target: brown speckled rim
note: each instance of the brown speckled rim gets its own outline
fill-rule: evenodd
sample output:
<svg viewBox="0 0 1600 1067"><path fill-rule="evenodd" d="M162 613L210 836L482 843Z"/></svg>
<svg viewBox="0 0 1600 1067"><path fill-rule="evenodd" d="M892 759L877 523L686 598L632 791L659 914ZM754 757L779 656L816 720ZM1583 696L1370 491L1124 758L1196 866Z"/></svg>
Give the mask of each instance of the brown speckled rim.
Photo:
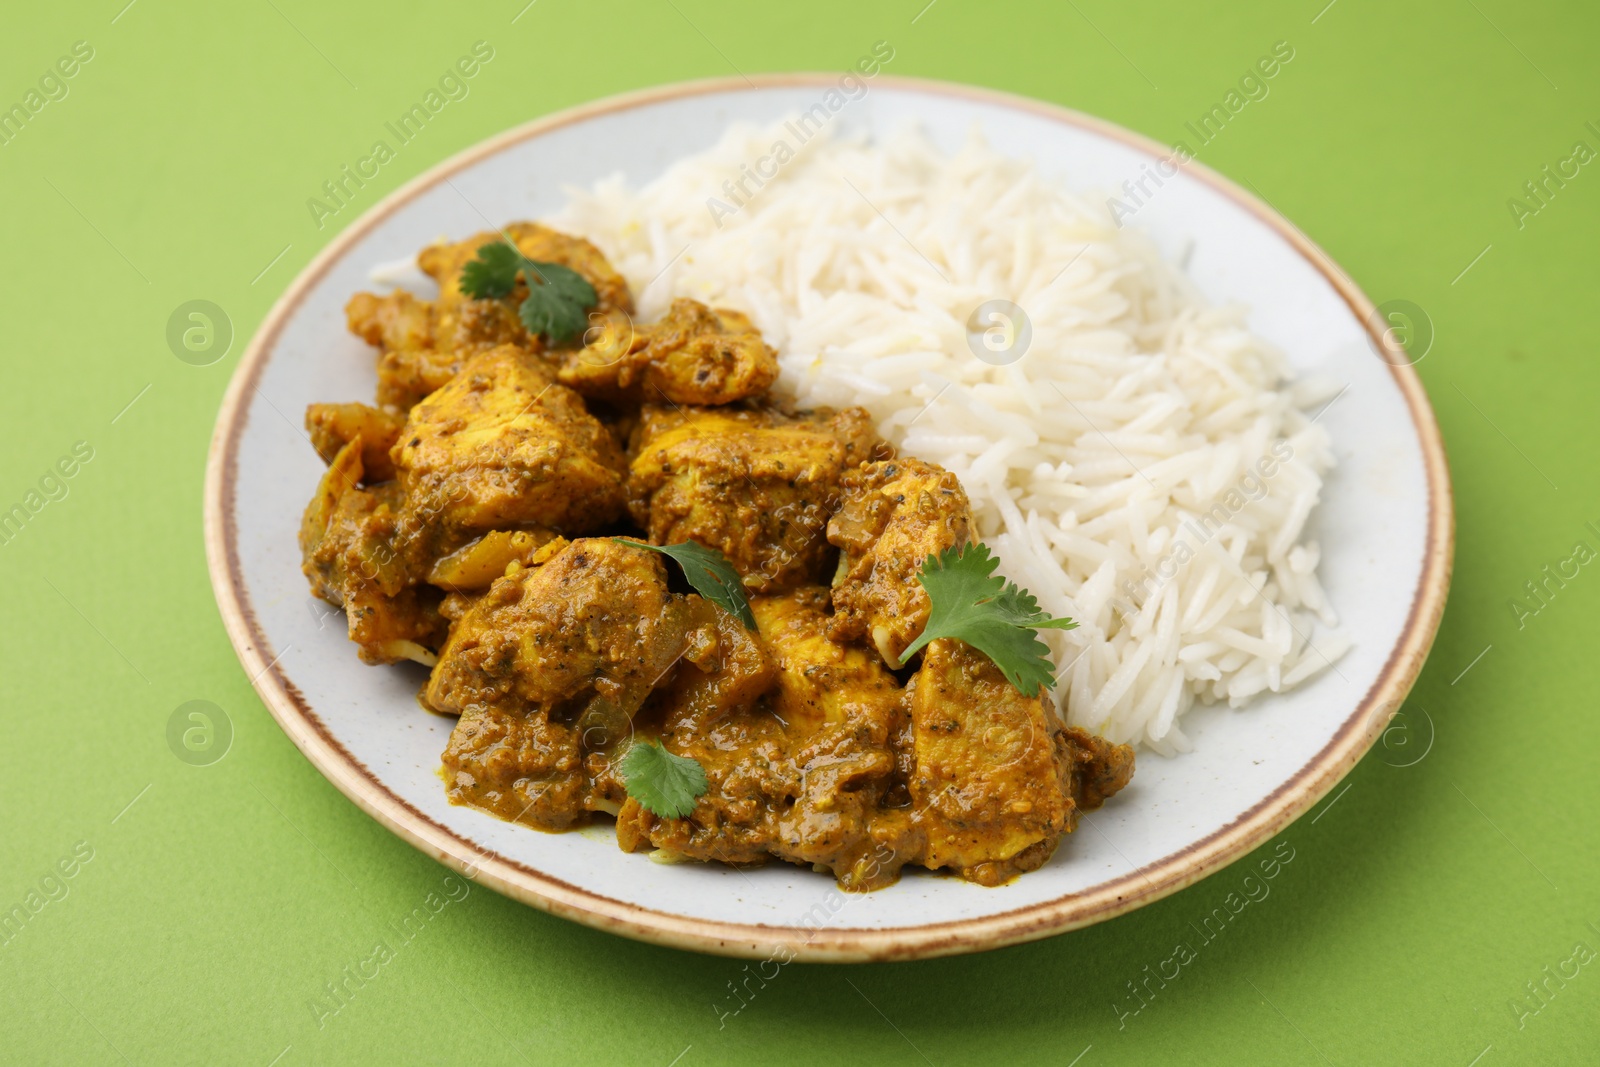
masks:
<svg viewBox="0 0 1600 1067"><path fill-rule="evenodd" d="M805 961L844 962L922 958L983 950L1033 940L1112 918L1183 889L1245 855L1308 810L1352 768L1386 727L1385 708L1398 708L1419 674L1441 620L1453 561L1454 525L1450 483L1443 442L1419 377L1389 339L1372 330L1374 305L1336 264L1286 219L1227 179L1194 161L1184 170L1232 199L1268 225L1324 276L1391 359L1385 359L1405 400L1421 446L1428 482L1428 529L1422 570L1404 629L1376 681L1321 751L1272 793L1225 827L1161 859L1081 893L982 917L893 929L742 924L688 917L623 902L559 880L473 843L409 805L337 741L279 664L254 614L239 562L235 509L239 444L248 415L247 404L283 329L310 291L352 246L405 204L440 182L510 146L595 117L669 100L730 91L834 84L836 73L791 73L699 80L625 94L567 110L517 127L460 153L399 188L351 224L304 269L271 310L238 364L222 404L209 452L205 491L205 539L212 582L226 630L253 685L286 734L322 774L369 815L423 852L508 897L596 928L667 946L758 959L780 951ZM999 105L1097 133L1146 153L1152 161L1170 154L1166 146L1100 119L1038 101L963 84L879 75L877 85Z"/></svg>

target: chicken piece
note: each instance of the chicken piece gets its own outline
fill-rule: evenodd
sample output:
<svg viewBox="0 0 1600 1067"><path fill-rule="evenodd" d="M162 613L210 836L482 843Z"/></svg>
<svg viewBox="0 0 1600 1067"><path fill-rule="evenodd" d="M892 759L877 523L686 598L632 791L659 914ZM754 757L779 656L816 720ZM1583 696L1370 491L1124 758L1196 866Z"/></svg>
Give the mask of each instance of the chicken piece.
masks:
<svg viewBox="0 0 1600 1067"><path fill-rule="evenodd" d="M359 435L362 441L363 480L369 484L394 479L395 471L389 452L398 439L405 425L403 417L359 403L339 404L310 404L306 410L305 423L314 447L325 462L332 463L338 452L350 441Z"/></svg>
<svg viewBox="0 0 1600 1067"><path fill-rule="evenodd" d="M707 734L681 745L663 738L663 745L674 754L696 759L705 771L708 787L688 818L668 818L652 813L631 796L625 799L617 812L617 840L622 851L635 852L657 849L663 859L750 865L764 864L772 857L777 838L776 820L770 798L794 792L797 787L792 764L786 761L782 726L768 713L753 709L742 711L712 728Z"/></svg>
<svg viewBox="0 0 1600 1067"><path fill-rule="evenodd" d="M609 431L585 410L581 397L555 382L538 358L510 345L471 356L453 381L413 408L393 454L399 482L406 492L408 533L415 536L410 555L429 561L459 547L460 534L529 526L547 527L567 534L586 533L620 518L624 508L624 460Z"/></svg>
<svg viewBox="0 0 1600 1067"><path fill-rule="evenodd" d="M594 287L598 302L593 310L601 315L614 308L631 315L634 309L631 294L624 279L594 245L582 238L565 234L534 222L513 222L500 231L484 231L459 242L436 244L422 250L417 257L418 268L439 282L440 294L436 304L435 337L455 342L435 347L493 346L509 339L482 333L468 317L470 306L496 302L475 300L460 292L461 269L476 257L479 247L511 237L526 259L563 265L582 275ZM529 341L515 310L527 293L525 282L519 282L515 291L501 303L510 308L521 337Z"/></svg>
<svg viewBox="0 0 1600 1067"><path fill-rule="evenodd" d="M606 322L584 348L568 354L560 371L559 380L585 395L615 403L632 403L663 398L675 404L721 405L761 395L777 380L779 369L775 350L765 344L749 319L740 313L724 309L713 310L695 300L677 299L659 323L637 327L622 315Z"/></svg>
<svg viewBox="0 0 1600 1067"><path fill-rule="evenodd" d="M640 680L656 653L651 647L675 618L677 632L669 663L683 650L688 630L681 609L669 612L668 607L681 599L668 592L662 556L606 538L585 538L567 543L536 566L511 566L452 628L424 695L429 705L440 712L460 714L469 704L510 702L560 713L580 709L597 696L611 698Z"/></svg>
<svg viewBox="0 0 1600 1067"><path fill-rule="evenodd" d="M921 838L904 811L905 790L897 777L892 740L901 730L904 711L900 684L868 649L835 641L828 634L828 590L811 586L784 597L758 598L751 606L779 669L779 685L772 709L799 741L788 760L796 770L795 792L778 810L775 852L781 858L831 869L842 889L865 892L894 882L903 864L920 852ZM892 810L884 803L893 795L899 810Z"/></svg>
<svg viewBox="0 0 1600 1067"><path fill-rule="evenodd" d="M926 834L926 851L920 861L929 868L953 868L970 880L992 885L1045 862L1068 824L1074 801L1064 787L1053 734L1053 720L1038 697L1023 697L986 656L960 641L937 638L925 648L921 667L909 688L915 765L909 788L916 815Z"/></svg>
<svg viewBox="0 0 1600 1067"><path fill-rule="evenodd" d="M358 292L346 305L347 324L351 332L378 348L376 400L384 409L403 413L448 382L457 373L464 359L497 341L512 343L527 339L514 310L499 301L468 301L469 310L456 314L456 328L436 337L437 303L419 299L402 289L382 296ZM464 314L466 321L464 328L457 322Z"/></svg>
<svg viewBox="0 0 1600 1067"><path fill-rule="evenodd" d="M835 640L829 632L829 593L825 587L809 586L785 595L753 598L751 605L763 643L777 665L777 687L772 710L800 736L807 736L827 728L871 723L878 734L887 729L902 695L900 684L867 649Z"/></svg>
<svg viewBox="0 0 1600 1067"><path fill-rule="evenodd" d="M658 408L646 405L635 433L636 449L628 481L628 507L636 523L646 528L653 543L666 544L692 540L723 552L751 592L765 594L823 580L831 550L823 531L838 498L840 475L869 458L879 443L865 410L788 414L772 409L719 408L703 409Z"/></svg>
<svg viewBox="0 0 1600 1067"><path fill-rule="evenodd" d="M305 573L315 595L346 610L349 636L365 662L378 664L410 659L431 666L435 660L432 651L443 639L445 624L435 607L437 598L420 595L394 545L401 502L399 488L390 482L369 490L360 488L364 446L359 432L337 453L306 510L299 537Z"/></svg>
<svg viewBox="0 0 1600 1067"><path fill-rule="evenodd" d="M406 290L397 290L389 294L358 293L347 302L345 310L348 330L371 345L385 351L435 350L433 302L419 299Z"/></svg>
<svg viewBox="0 0 1600 1067"><path fill-rule="evenodd" d="M971 519L969 500L954 473L910 457L869 463L843 476L843 502L827 524L827 538L842 553L833 583L834 616L831 633L838 640L870 640L888 664L899 668L902 652L923 632L932 605L917 576L927 556L970 541Z"/></svg>
<svg viewBox="0 0 1600 1067"><path fill-rule="evenodd" d="M686 743L694 737L702 736L730 714L753 707L777 682L777 670L765 643L732 614L695 595L689 598L692 629L684 655L685 666L676 672L676 677L656 695L656 716L663 720L662 733Z"/></svg>
<svg viewBox="0 0 1600 1067"><path fill-rule="evenodd" d="M461 716L443 757L451 801L484 808L504 818L545 829L562 829L584 820L591 811L617 811L622 789L609 767L633 733L633 715L688 647L693 613L688 599L669 593L660 555L608 539L580 539L564 546L533 567L512 566L453 626L423 696L432 708Z"/></svg>
<svg viewBox="0 0 1600 1067"><path fill-rule="evenodd" d="M680 666L677 686L659 691L651 702L663 715L661 740L671 751L697 759L707 775L708 789L687 819L656 817L631 800L624 804L618 820L619 843L628 851L656 847L673 857L750 864L772 857L832 870L843 889L875 889L894 881L903 862L919 853L921 840L904 810L883 812L882 802L896 787L896 760L890 746L904 713L899 684L868 649L838 644L827 637L827 589L808 587L780 597L757 598L751 605L760 630L759 642L727 615L736 631L719 628L724 650L713 671ZM706 691L715 691L720 699L706 701Z"/></svg>
<svg viewBox="0 0 1600 1067"><path fill-rule="evenodd" d="M504 344L513 344L532 352L545 348L541 338L529 335L516 310L528 293L523 281L506 298L475 300L460 290L461 271L483 244L503 240L501 233L488 230L459 242L434 244L418 254L417 265L439 283L439 298L425 301L402 289L386 295L359 293L345 307L349 330L380 349L378 400L382 404L402 412L445 383L465 356ZM532 223L511 223L504 231L530 260L562 264L584 276L595 289L599 302L592 312L598 322L612 312L632 313L632 300L625 281L590 242Z"/></svg>
<svg viewBox="0 0 1600 1067"><path fill-rule="evenodd" d="M442 758L449 801L453 803L479 808L506 820L552 832L570 829L586 822L596 808L593 782L585 772L580 730L575 723L554 721L546 712L489 704L472 704L464 710L453 731Z"/></svg>
<svg viewBox="0 0 1600 1067"><path fill-rule="evenodd" d="M383 408L403 414L447 383L458 373L463 362L473 354L472 350L395 349L381 352L378 358L376 399Z"/></svg>
<svg viewBox="0 0 1600 1067"><path fill-rule="evenodd" d="M1135 754L1129 745L1114 744L1079 727L1062 727L1055 735L1059 763L1067 772L1066 788L1078 811L1094 811L1128 784L1134 772Z"/></svg>
<svg viewBox="0 0 1600 1067"><path fill-rule="evenodd" d="M657 847L672 857L740 864L762 863L769 857L776 835L772 800L794 790L794 772L785 758L786 727L763 699L776 682L776 668L763 643L733 615L696 598L697 626L689 641L689 648L669 684L658 690L640 715L641 721L658 721L660 741L669 751L696 759L707 774L708 788L687 819L658 817L627 797L617 815L618 842L625 852Z"/></svg>

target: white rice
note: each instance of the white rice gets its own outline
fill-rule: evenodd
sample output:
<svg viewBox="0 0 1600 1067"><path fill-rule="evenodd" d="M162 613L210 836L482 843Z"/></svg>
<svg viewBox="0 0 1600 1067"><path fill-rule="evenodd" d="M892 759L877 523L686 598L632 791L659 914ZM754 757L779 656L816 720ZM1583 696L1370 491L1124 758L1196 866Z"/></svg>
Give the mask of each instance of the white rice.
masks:
<svg viewBox="0 0 1600 1067"><path fill-rule="evenodd" d="M746 311L781 354L780 388L802 405L863 406L896 447L956 472L971 498L979 535L1047 611L1079 621L1072 632L1048 631L1068 720L1120 742L1140 743L1166 755L1190 749L1181 718L1198 701L1242 705L1261 692L1287 690L1324 670L1350 647L1339 632L1313 634L1338 623L1317 579L1318 545L1301 537L1333 459L1325 430L1305 413L1336 390L1290 379L1283 355L1249 332L1241 308L1215 308L1134 229L1116 229L1104 208L1045 178L1032 163L1000 156L977 139L949 158L912 130L878 145L815 136L769 180L731 187L787 132L737 125L714 149L680 162L644 189L630 190L619 177L579 191L552 225L593 239L633 286L645 322L681 295ZM975 357L966 323L977 306L997 297L1019 304L1032 324L1031 345L1017 362L999 366Z"/></svg>

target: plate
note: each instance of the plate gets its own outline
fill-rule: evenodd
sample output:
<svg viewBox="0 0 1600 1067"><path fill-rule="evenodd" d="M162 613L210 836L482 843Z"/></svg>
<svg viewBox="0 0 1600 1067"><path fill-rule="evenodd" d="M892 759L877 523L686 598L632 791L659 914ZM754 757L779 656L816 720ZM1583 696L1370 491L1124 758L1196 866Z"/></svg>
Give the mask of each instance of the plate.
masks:
<svg viewBox="0 0 1600 1067"><path fill-rule="evenodd" d="M617 97L534 121L462 153L399 189L349 226L302 272L273 308L236 369L212 440L206 484L206 547L220 611L247 675L286 734L340 791L404 840L494 890L552 913L630 937L726 955L836 961L921 957L980 950L1037 938L1110 918L1175 892L1218 870L1280 831L1327 793L1381 735L1418 674L1442 614L1452 557L1453 527L1448 474L1437 426L1418 377L1369 300L1329 258L1266 204L1193 161L1140 210L1137 221L1213 301L1246 304L1253 329L1286 351L1295 368L1335 374L1350 386L1323 414L1339 458L1309 532L1323 544L1322 580L1356 646L1332 670L1289 694L1266 695L1245 709L1197 708L1184 721L1196 750L1177 759L1143 754L1132 786L1071 835L1048 866L994 889L915 872L879 893L842 895L829 878L785 863L754 869L656 864L618 850L609 826L550 836L448 803L437 772L452 722L417 705L421 669L367 667L358 661L339 614L309 596L295 540L300 514L324 468L298 425L307 402L370 398L375 376L369 349L346 332L342 307L376 265L405 259L440 235L463 236L495 223L550 214L564 203L563 189L622 171L635 185L713 143L733 120L769 122L819 103L840 76L799 74L693 82ZM878 76L836 116L844 128L882 134L914 120L943 148L954 151L976 123L998 151L1030 157L1077 189L1115 189L1169 150L1106 122L1039 102L958 85Z"/></svg>

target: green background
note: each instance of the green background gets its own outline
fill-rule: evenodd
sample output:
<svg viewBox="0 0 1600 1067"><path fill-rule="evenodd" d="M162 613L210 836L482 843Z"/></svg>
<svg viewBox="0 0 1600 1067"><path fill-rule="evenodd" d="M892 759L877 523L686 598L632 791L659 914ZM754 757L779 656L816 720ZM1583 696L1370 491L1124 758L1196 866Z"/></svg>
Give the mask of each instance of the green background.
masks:
<svg viewBox="0 0 1600 1067"><path fill-rule="evenodd" d="M775 7L699 0L393 6L263 0L224 5L110 0L86 6L12 5L0 37L0 102L16 101L78 39L95 56L0 154L6 299L0 509L20 501L78 440L95 455L0 553L7 598L0 664L6 738L0 771L0 908L10 909L82 841L94 855L0 952L1 1058L12 1062L297 1064L370 1061L712 1063L1214 1062L1471 1064L1593 1062L1600 1043L1600 966L1559 984L1545 977L1583 942L1600 948L1594 699L1600 580L1584 569L1521 623L1508 602L1599 522L1593 345L1600 165L1587 165L1519 228L1506 202L1581 140L1600 150L1598 18L1591 5L1472 0L1400 5L1361 0L1232 3L1225 12L1187 3L812 2ZM1243 864L1132 915L1087 930L977 957L853 968L790 965L738 1016L717 1022L743 963L637 944L564 922L478 889L443 911L335 1016L318 1019L307 1003L442 882L447 872L382 829L329 786L280 733L241 672L214 608L201 539L202 474L213 421L234 362L276 295L357 210L317 231L304 201L478 38L496 48L495 62L363 191L358 210L437 161L511 125L611 93L738 70L844 69L882 38L896 49L888 72L972 82L1066 104L1171 142L1281 39L1295 60L1202 154L1204 162L1252 185L1332 254L1377 301L1406 299L1425 309L1437 339L1419 367L1441 420L1455 476L1459 529L1455 587L1435 650L1396 733L1350 774L1348 790L1283 834L1296 856L1271 887L1139 1014L1121 1021L1113 1005L1244 877ZM223 306L237 331L228 357L205 368L179 362L164 340L168 315L191 298ZM223 707L235 734L226 758L198 768L176 759L166 737L173 709L198 698ZM1533 980L1549 989L1537 1014L1510 1006Z"/></svg>

